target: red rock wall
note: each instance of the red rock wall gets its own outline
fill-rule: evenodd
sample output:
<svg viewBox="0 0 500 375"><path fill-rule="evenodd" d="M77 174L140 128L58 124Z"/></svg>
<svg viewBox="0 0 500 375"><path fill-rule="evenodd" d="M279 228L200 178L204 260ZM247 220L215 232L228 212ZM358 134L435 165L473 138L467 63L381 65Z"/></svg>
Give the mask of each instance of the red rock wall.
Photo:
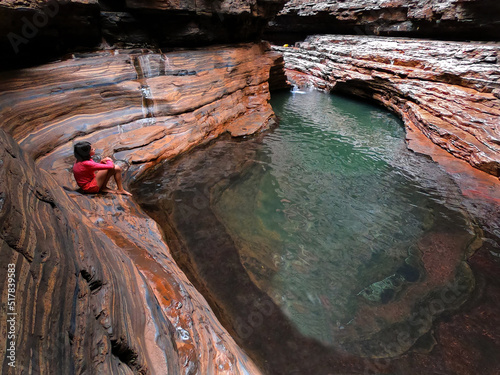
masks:
<svg viewBox="0 0 500 375"><path fill-rule="evenodd" d="M149 162L154 163L174 156L200 143L207 142L228 130L233 135L251 134L272 121L274 115L269 104L268 78L273 61L280 55L267 51L269 45L264 44L245 44L233 47L219 47L162 54L143 50L101 52L17 72L0 74L0 111L4 120L2 127L15 138L26 151L46 170L57 170L62 185L76 187L67 168L72 162L72 141L88 140L96 144L97 151L109 155L136 169Z"/></svg>
<svg viewBox="0 0 500 375"><path fill-rule="evenodd" d="M299 85L311 85L326 90L338 90L375 100L398 114L409 128L417 128L434 142L455 156L467 161L473 166L495 176L500 176L500 70L499 59L500 47L496 44L433 41L355 36L325 36L312 36L295 48L276 47L275 49L283 53L289 79Z"/></svg>
<svg viewBox="0 0 500 375"><path fill-rule="evenodd" d="M0 344L0 366L5 374L35 373L48 374L81 373L91 369L95 373L118 373L121 365L136 373L148 373L159 366L169 366L164 359L153 357L155 353L147 354L152 332L145 332L153 323L157 325L160 341L169 357L178 361L177 350L166 334L175 327L154 310L148 307L147 294L152 292L142 279L132 263L118 246L94 229L94 225L48 174L40 170L12 138L0 130L0 151L2 163L0 185L2 200L0 215L1 239L0 277L5 281L7 264L15 264L16 359L14 368L9 367L4 354L8 340L2 340ZM2 331L5 327L5 308L2 303ZM2 302L8 296L2 291ZM126 290L119 285L128 285Z"/></svg>
<svg viewBox="0 0 500 375"><path fill-rule="evenodd" d="M219 47L161 54L146 50L99 52L33 68L0 74L1 151L0 206L0 277L5 281L8 263L16 264L17 282L16 304L18 314L17 366L40 374L111 373L176 374L259 374L258 370L222 327L205 301L175 264L155 222L145 215L132 198L113 195L83 195L78 192L71 173L73 142L84 139L93 142L99 154L112 157L127 170L125 184L157 163L210 140L227 131L234 135L252 134L272 122L273 112L269 105L268 76L277 54L270 52L267 44L244 44L231 47ZM0 344L0 367L8 374L19 373L8 368L4 354L7 343L4 339ZM6 320L2 318L1 331L6 331ZM3 304L2 317L7 313Z"/></svg>
<svg viewBox="0 0 500 375"><path fill-rule="evenodd" d="M498 26L497 22L500 17L500 3L496 0L363 0L340 1L306 0L290 0L271 22L266 33L266 37L276 43L282 44L304 39L307 35L316 34L341 34L364 35L401 36L423 37L436 39L457 40L499 40Z"/></svg>
<svg viewBox="0 0 500 375"><path fill-rule="evenodd" d="M15 265L15 322L16 368L11 368L5 355L8 340L0 341L0 365L3 374L35 373L40 374L154 374L201 373L226 374L259 372L216 320L207 304L172 261L155 223L144 215L132 201L117 197L96 197L92 199L78 194L65 192L48 173L38 168L13 139L0 129L0 155L1 161L0 198L0 278L5 282L9 263ZM2 288L1 332L6 332L6 294Z"/></svg>

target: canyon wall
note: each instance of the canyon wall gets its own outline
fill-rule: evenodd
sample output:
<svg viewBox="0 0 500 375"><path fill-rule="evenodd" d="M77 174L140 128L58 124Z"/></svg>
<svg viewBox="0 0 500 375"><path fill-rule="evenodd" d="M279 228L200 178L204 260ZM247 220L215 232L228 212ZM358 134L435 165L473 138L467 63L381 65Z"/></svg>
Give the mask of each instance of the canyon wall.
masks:
<svg viewBox="0 0 500 375"><path fill-rule="evenodd" d="M150 0L146 1L128 0L5 0L0 3L0 49L2 53L0 68L16 68L45 62L50 58L57 58L66 53L94 48L169 47L188 47L220 43L230 43L254 41L259 39L262 29L283 5L284 0L214 0L198 1L190 0L180 1Z"/></svg>
<svg viewBox="0 0 500 375"><path fill-rule="evenodd" d="M500 46L496 44L434 41L362 36L339 36L326 35L310 37L295 47L275 47L276 51L283 52L289 80L302 87L310 85L326 91L335 90L374 100L398 114L406 124L408 134L419 131L450 153L477 168L494 176L500 176L500 69L499 58Z"/></svg>
<svg viewBox="0 0 500 375"><path fill-rule="evenodd" d="M452 40L498 40L498 21L500 17L500 3L494 0L354 0L324 1L320 0L289 0L276 18L270 21L266 35L267 39L279 44L292 43L298 40L303 40L307 35L316 34L341 34L364 35L405 36Z"/></svg>
<svg viewBox="0 0 500 375"><path fill-rule="evenodd" d="M110 156L124 169L125 185L163 162L228 132L235 137L249 135L273 125L274 115L269 103L269 89L287 87L281 70L285 60L290 79L298 85L339 90L375 100L397 112L405 121L409 133L420 131L456 156L493 175L499 175L498 146L499 82L497 45L372 39L359 37L314 37L294 48L276 48L285 58L264 43L245 43L259 38L263 27L284 4L281 0L212 1L118 0L5 0L0 3L0 69L10 68L0 74L0 250L0 278L6 280L10 264L15 266L16 368L11 368L6 357L8 341L0 342L0 365L3 373L88 374L259 374L258 370L219 323L209 305L178 268L156 223L144 214L133 198L111 195L83 195L72 178L72 143L83 139L92 142L98 155ZM499 6L496 1L433 1L413 1L308 3L290 2L271 29L274 37L307 34L310 30L362 34L413 35L492 39ZM2 318L7 314L7 294L2 291ZM8 332L7 320L0 321L1 332ZM215 47L212 43L233 43Z"/></svg>
<svg viewBox="0 0 500 375"><path fill-rule="evenodd" d="M12 311L15 315L14 362L9 357L10 340L5 339L0 342L0 366L3 374L215 374L254 373L259 372L237 346L213 316L205 301L173 263L154 222L139 211L133 202L117 198L89 198L67 194L48 173L35 166L32 160L9 135L0 129L1 157L0 199L1 257L0 278L7 281L7 265L12 264L15 270L15 304ZM6 307L7 293L2 293L2 332L6 332ZM126 233L112 228L112 220L126 223Z"/></svg>
<svg viewBox="0 0 500 375"><path fill-rule="evenodd" d="M225 132L239 136L253 133L272 124L274 115L269 104L268 74L279 57L265 42L165 53L147 50L125 50L99 51L28 69L0 73L1 154L0 205L0 275L5 281L9 264L15 264L16 275L17 349L17 369L10 368L6 358L7 340L0 342L0 366L6 374L16 374L23 370L42 374L103 373L180 374L259 374L258 370L220 324L207 303L176 265L156 223L146 216L132 198L114 195L83 195L78 189L71 173L73 143L80 140L92 141L99 155L112 157L125 171L125 184L163 160L174 157ZM2 293L2 317L6 316L6 294ZM3 333L7 328L4 318L0 324Z"/></svg>
<svg viewBox="0 0 500 375"><path fill-rule="evenodd" d="M273 122L273 112L269 104L269 72L279 55L270 51L268 43L235 45L231 47L210 47L196 50L162 53L146 50L125 50L101 51L34 68L0 74L0 112L4 120L2 126L43 169L51 171L63 186L76 187L68 167L72 164L72 141L87 140L94 144L98 153L110 155L135 171L174 156L198 144L210 141L226 130L236 136L252 133Z"/></svg>

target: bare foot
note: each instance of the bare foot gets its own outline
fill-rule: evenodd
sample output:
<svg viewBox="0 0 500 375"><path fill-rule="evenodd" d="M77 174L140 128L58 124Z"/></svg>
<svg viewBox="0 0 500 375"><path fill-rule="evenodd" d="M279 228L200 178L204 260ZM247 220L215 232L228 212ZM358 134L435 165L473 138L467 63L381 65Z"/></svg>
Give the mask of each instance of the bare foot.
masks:
<svg viewBox="0 0 500 375"><path fill-rule="evenodd" d="M105 187L101 189L101 192L106 193L116 193L116 190L111 189L107 187Z"/></svg>
<svg viewBox="0 0 500 375"><path fill-rule="evenodd" d="M132 196L132 194L125 190L117 190L116 193L119 194L125 195Z"/></svg>

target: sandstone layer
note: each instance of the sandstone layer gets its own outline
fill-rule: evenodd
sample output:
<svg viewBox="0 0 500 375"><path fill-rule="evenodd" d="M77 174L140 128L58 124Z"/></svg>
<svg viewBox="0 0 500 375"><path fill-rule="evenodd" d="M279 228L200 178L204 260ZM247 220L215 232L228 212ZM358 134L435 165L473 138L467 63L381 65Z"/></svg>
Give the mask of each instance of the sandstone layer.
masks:
<svg viewBox="0 0 500 375"><path fill-rule="evenodd" d="M266 36L277 43L289 43L295 40L303 40L307 35L316 34L343 34L423 37L437 39L466 40L498 40L498 20L500 16L500 3L494 0L385 0L324 1L319 0L289 0L276 18L271 21L268 27Z"/></svg>
<svg viewBox="0 0 500 375"><path fill-rule="evenodd" d="M268 76L276 56L265 44L244 44L231 47L213 47L199 50L165 53L143 50L97 52L26 70L5 73L0 76L0 112L3 118L2 127L0 209L1 276L5 281L8 264L16 264L17 352L17 367L41 374L73 373L212 374L260 373L218 322L209 306L176 265L156 223L144 214L132 198L113 195L84 195L79 192L72 176L72 143L79 140L90 140L101 156L110 156L126 170L126 185L141 173L163 160L174 157L225 132L235 135L251 134L273 122L273 113L269 105ZM6 374L19 373L7 365L5 357L7 341L0 342L0 365ZM6 328L2 319L2 333Z"/></svg>
<svg viewBox="0 0 500 375"><path fill-rule="evenodd" d="M323 90L336 90L376 101L399 115L407 126L419 130L435 143L456 157L464 160L474 167L495 176L500 176L500 83L499 44L447 42L360 36L326 36L313 36L292 48L274 47L284 54L285 64L289 80L299 86L313 86Z"/></svg>
<svg viewBox="0 0 500 375"><path fill-rule="evenodd" d="M110 46L114 48L147 47L153 48L179 46L186 47L222 43L248 42L258 40L265 25L282 7L284 0L250 0L180 1L150 0L146 1L128 0L119 1L111 0L9 0L0 2L0 49L3 53L0 67L16 67L44 62L49 58L57 58L65 53L74 51L102 46Z"/></svg>
<svg viewBox="0 0 500 375"><path fill-rule="evenodd" d="M273 121L273 112L268 102L269 98L268 78L273 61L280 55L268 51L268 44L242 44L232 47L213 47L196 50L165 53L143 50L102 51L13 73L9 72L0 75L0 109L4 122L2 126L43 169L51 171L62 185L76 188L69 168L73 163L72 141L87 140L95 145L97 154L111 155L118 161L130 167L129 174L176 155L198 144L210 141L226 131L236 136L252 133Z"/></svg>

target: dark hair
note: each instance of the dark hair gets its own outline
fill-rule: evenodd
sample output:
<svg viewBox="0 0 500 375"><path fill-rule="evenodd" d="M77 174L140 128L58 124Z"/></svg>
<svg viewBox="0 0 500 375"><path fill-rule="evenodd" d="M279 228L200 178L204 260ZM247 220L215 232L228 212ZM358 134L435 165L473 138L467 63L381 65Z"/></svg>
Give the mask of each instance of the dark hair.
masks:
<svg viewBox="0 0 500 375"><path fill-rule="evenodd" d="M81 141L74 144L74 155L76 158L78 162L84 161L86 160L90 160L91 156L90 154L91 148L91 143L87 141Z"/></svg>

